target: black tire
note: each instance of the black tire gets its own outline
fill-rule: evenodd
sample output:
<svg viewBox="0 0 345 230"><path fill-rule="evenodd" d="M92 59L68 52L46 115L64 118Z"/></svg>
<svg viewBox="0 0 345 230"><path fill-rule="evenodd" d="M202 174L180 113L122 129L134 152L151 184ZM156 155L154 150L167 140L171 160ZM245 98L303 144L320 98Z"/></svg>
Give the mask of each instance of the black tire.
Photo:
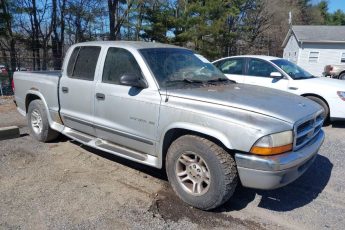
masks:
<svg viewBox="0 0 345 230"><path fill-rule="evenodd" d="M325 101L317 97L313 96L309 96L305 97L317 103L321 106L322 106L324 110L324 114L325 122L328 122L329 118L329 108Z"/></svg>
<svg viewBox="0 0 345 230"><path fill-rule="evenodd" d="M169 148L166 158L166 170L169 181L174 191L183 201L192 206L204 210L209 210L218 207L227 201L233 194L238 182L238 175L235 162L231 155L223 149L223 148L207 139L198 136L190 135L185 135L174 141ZM177 167L179 162L179 158L186 152L190 152L195 153L200 156L207 166L210 180L209 181L208 188L203 195L194 195L186 191L186 187L180 183L177 174Z"/></svg>
<svg viewBox="0 0 345 230"><path fill-rule="evenodd" d="M340 74L339 77L340 80L345 80L345 72L344 72Z"/></svg>
<svg viewBox="0 0 345 230"><path fill-rule="evenodd" d="M31 135L36 139L41 142L47 142L51 141L55 139L60 135L57 131L51 129L49 125L47 114L47 112L44 105L42 101L38 99L31 101L28 108L27 118L28 124L28 126L30 131L30 135ZM32 124L32 120L33 112L39 113L41 120L41 124L42 126L41 131L35 131L34 125Z"/></svg>

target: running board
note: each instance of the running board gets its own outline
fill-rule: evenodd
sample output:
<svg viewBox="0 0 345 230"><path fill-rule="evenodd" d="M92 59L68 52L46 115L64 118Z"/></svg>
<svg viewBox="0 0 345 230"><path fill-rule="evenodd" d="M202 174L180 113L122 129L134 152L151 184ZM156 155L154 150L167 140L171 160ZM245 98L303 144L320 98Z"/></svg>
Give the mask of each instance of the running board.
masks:
<svg viewBox="0 0 345 230"><path fill-rule="evenodd" d="M159 159L158 157L147 154L118 145L104 140L84 133L65 127L62 132L62 133L70 138L90 147L104 151L120 157L121 157L140 163L158 168L160 168Z"/></svg>

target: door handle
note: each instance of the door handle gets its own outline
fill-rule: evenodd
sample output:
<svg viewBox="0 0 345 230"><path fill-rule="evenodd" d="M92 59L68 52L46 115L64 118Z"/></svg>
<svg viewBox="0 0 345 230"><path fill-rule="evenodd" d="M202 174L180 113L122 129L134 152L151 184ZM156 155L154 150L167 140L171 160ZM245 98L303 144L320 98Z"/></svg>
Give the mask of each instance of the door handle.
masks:
<svg viewBox="0 0 345 230"><path fill-rule="evenodd" d="M288 87L289 90L298 90L298 88L296 87Z"/></svg>
<svg viewBox="0 0 345 230"><path fill-rule="evenodd" d="M62 87L62 92L64 93L68 93L68 87Z"/></svg>
<svg viewBox="0 0 345 230"><path fill-rule="evenodd" d="M105 95L101 93L96 93L96 98L99 100L105 100Z"/></svg>

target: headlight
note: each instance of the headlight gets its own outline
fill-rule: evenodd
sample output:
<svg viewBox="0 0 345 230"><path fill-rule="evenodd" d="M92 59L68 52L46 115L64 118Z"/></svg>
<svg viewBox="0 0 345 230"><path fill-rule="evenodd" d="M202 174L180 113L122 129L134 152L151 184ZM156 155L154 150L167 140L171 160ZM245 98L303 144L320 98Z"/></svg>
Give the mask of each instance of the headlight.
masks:
<svg viewBox="0 0 345 230"><path fill-rule="evenodd" d="M338 96L344 101L345 101L345 92L343 91L337 91Z"/></svg>
<svg viewBox="0 0 345 230"><path fill-rule="evenodd" d="M291 131L284 131L286 132L282 132L269 135L263 137L258 140L253 146L250 151L251 153L259 155L271 155L283 153L292 150L293 146L293 132Z"/></svg>

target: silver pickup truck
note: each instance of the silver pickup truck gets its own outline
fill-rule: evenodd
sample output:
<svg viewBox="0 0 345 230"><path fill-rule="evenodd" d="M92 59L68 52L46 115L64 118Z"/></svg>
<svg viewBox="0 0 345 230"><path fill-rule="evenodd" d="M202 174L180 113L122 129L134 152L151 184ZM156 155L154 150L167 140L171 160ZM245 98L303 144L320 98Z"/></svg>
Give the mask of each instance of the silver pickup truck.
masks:
<svg viewBox="0 0 345 230"><path fill-rule="evenodd" d="M238 84L229 80L216 68L203 57L185 48L156 43L136 42L87 42L72 46L67 52L62 72L16 72L14 76L15 98L19 112L27 118L31 135L41 142L52 141L61 133L84 144L127 159L158 168L164 168L173 189L182 200L195 207L206 210L215 208L227 201L232 195L238 183L250 188L265 189L274 189L292 182L305 172L313 162L324 139L322 109L319 105L310 100L284 92L260 87Z"/></svg>

